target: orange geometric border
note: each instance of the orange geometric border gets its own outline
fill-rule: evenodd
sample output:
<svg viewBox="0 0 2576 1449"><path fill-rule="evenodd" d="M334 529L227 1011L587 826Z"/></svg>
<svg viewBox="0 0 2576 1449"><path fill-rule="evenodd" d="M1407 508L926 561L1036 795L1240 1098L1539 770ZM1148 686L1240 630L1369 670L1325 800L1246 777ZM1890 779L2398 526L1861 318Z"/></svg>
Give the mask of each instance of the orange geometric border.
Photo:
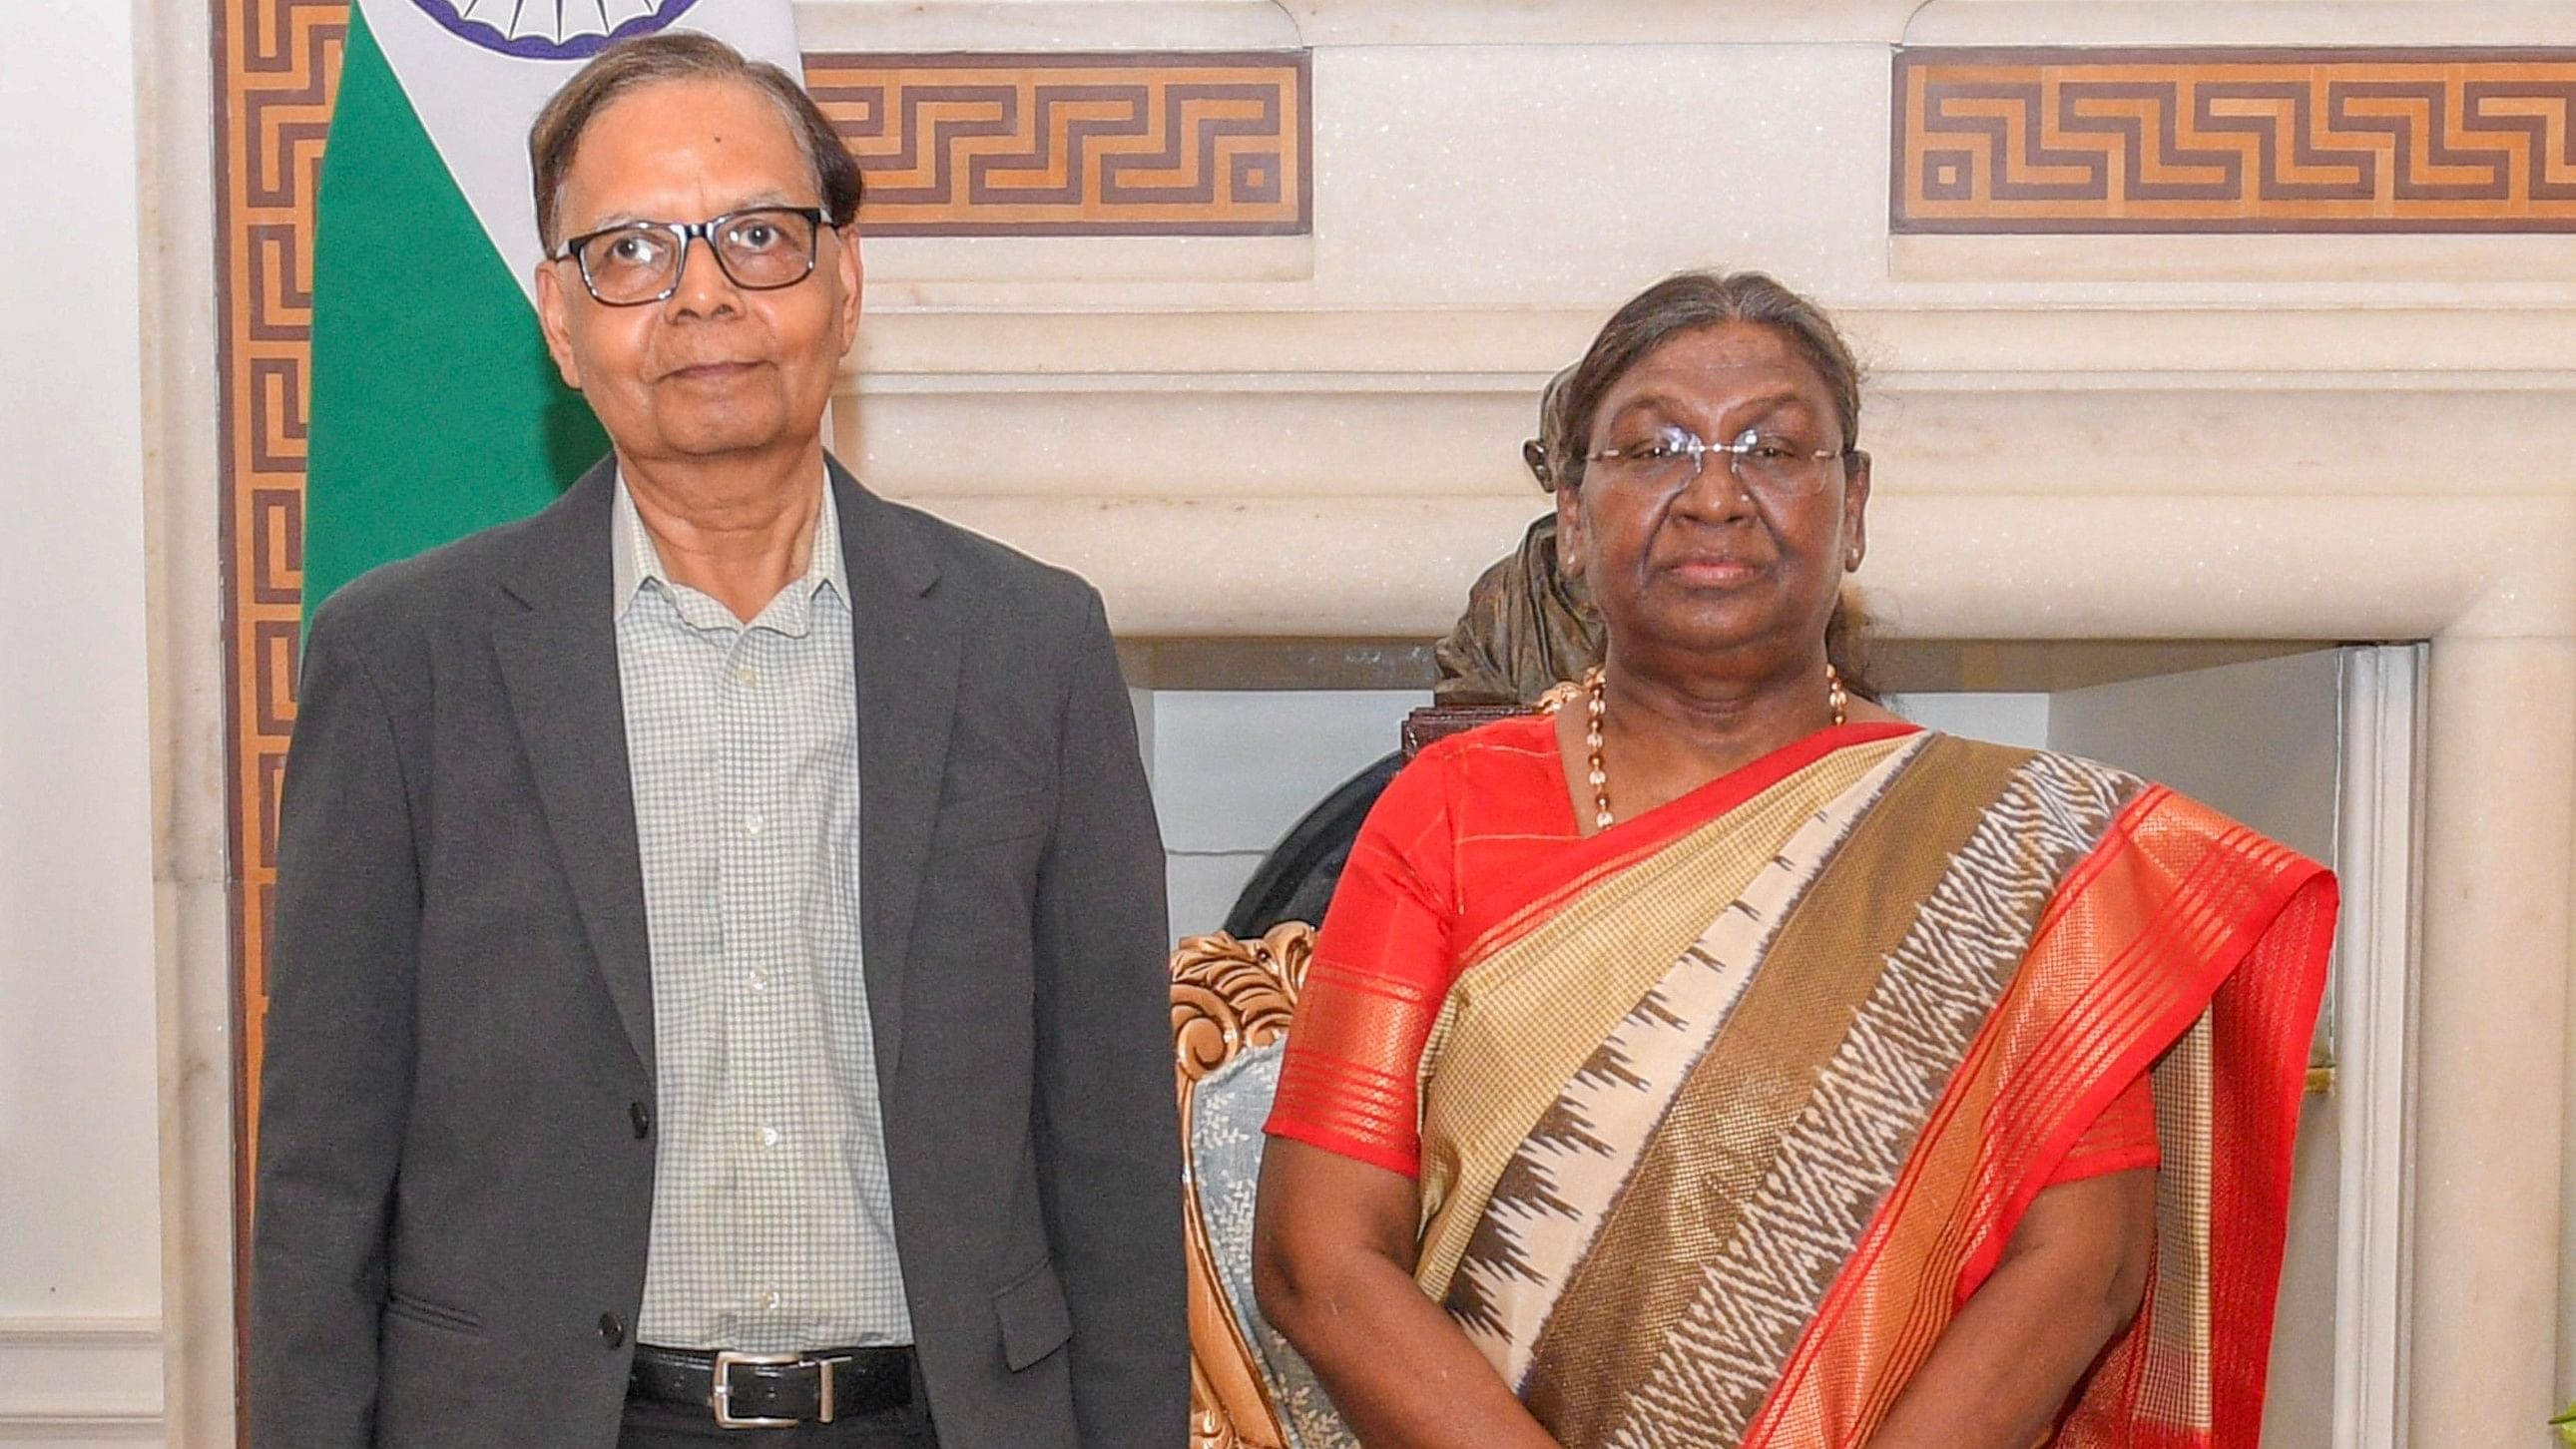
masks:
<svg viewBox="0 0 2576 1449"><path fill-rule="evenodd" d="M1906 49L1895 57L1890 224L1897 233L2201 232L2315 233L2576 232L2576 51Z"/></svg>
<svg viewBox="0 0 2576 1449"><path fill-rule="evenodd" d="M1309 67L1305 51L1251 53L938 55L816 53L805 56L806 82L868 175L862 230L876 236L1295 234L1309 230L1311 214Z"/></svg>
<svg viewBox="0 0 2576 1449"><path fill-rule="evenodd" d="M226 704L227 881L232 973L236 1403L241 1402L246 1348L250 1181L265 994L262 978L273 896L277 794L291 724L301 599L306 376L309 362L313 212L322 142L340 69L347 0L212 0L215 246L221 490L219 525ZM238 1418L237 1442L248 1443L247 1420Z"/></svg>
<svg viewBox="0 0 2576 1449"><path fill-rule="evenodd" d="M265 993L262 980L274 883L277 792L292 720L301 599L307 378L311 313L313 212L323 141L339 73L348 7L345 0L215 0L213 10L221 484L220 539L224 580L228 857L233 972L236 1223L246 1225Z"/></svg>

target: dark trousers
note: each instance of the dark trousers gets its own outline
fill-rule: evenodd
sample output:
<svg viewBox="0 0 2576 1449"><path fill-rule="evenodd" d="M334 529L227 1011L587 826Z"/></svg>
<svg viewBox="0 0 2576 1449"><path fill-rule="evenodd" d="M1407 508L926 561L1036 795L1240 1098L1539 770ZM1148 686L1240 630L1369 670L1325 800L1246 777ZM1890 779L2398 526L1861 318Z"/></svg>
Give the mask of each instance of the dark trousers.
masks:
<svg viewBox="0 0 2576 1449"><path fill-rule="evenodd" d="M928 1397L915 1365L911 1404L877 1413L843 1417L830 1425L809 1424L779 1429L724 1428L714 1422L711 1409L632 1401L625 1406L618 1449L700 1449L721 1444L737 1449L939 1449L928 1407Z"/></svg>

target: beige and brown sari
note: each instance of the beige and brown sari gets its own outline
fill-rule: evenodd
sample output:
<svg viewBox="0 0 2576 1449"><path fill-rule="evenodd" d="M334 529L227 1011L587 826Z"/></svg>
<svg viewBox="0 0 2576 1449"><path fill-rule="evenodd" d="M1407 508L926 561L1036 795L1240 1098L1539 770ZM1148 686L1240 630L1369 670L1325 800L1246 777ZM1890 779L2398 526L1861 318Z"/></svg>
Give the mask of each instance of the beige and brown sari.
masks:
<svg viewBox="0 0 2576 1449"><path fill-rule="evenodd" d="M1456 923L1459 946L1445 990L1405 996L1348 961L1323 969L1297 1024L1273 1130L1325 1143L1388 1130L1388 1074L1407 1066L1424 1217L1417 1278L1567 1448L1862 1444L1999 1258L2024 1210L2113 1101L2151 1072L2161 1192L2157 1268L2145 1310L2087 1380L2055 1443L2254 1446L2285 1214L2291 1133L2333 920L2333 881L2320 867L2163 789L2096 764L1887 726L1848 726L1817 736L1655 813L1572 845ZM1390 1027L1398 1000L1429 1020L1418 1034Z"/></svg>

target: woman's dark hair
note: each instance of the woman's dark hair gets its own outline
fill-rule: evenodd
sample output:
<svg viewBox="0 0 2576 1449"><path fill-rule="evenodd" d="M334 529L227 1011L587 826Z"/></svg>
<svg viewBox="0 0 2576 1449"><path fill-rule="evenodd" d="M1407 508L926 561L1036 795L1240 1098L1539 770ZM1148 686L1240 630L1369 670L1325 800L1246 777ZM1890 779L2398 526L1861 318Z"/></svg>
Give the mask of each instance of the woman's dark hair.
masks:
<svg viewBox="0 0 2576 1449"><path fill-rule="evenodd" d="M1552 386L1548 407L1554 425L1547 468L1557 487L1579 486L1591 444L1593 416L1612 387L1639 360L1676 335L1733 322L1774 328L1812 365L1834 400L1846 450L1858 447L1862 369L1830 316L1818 305L1764 273L1691 271L1667 277L1626 302L1604 325L1583 357Z"/></svg>
<svg viewBox="0 0 2576 1449"><path fill-rule="evenodd" d="M1677 273L1647 288L1619 308L1601 329L1580 361L1552 381L1543 409L1544 456L1527 459L1546 486L1572 490L1582 483L1594 418L1603 399L1632 366L1667 341L1684 333L1732 323L1774 328L1814 369L1834 401L1848 465L1860 438L1862 368L1831 317L1813 301L1758 270L1724 273L1703 270ZM1827 655L1851 692L1876 698L1866 680L1863 641L1866 621L1857 603L1847 595L1838 599L1826 631Z"/></svg>

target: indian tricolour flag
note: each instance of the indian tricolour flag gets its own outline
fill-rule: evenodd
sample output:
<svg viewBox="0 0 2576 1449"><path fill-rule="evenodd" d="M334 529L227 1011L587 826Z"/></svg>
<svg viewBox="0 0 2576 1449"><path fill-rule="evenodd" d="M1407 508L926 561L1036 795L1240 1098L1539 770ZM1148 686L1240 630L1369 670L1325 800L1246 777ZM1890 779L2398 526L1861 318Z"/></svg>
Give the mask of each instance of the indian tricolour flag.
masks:
<svg viewBox="0 0 2576 1449"><path fill-rule="evenodd" d="M315 257L304 594L307 610L363 570L540 508L607 447L588 406L561 384L543 348L532 301L532 270L541 255L532 206L526 132L545 100L611 40L674 26L703 31L798 74L790 0L354 0L319 194Z"/></svg>

